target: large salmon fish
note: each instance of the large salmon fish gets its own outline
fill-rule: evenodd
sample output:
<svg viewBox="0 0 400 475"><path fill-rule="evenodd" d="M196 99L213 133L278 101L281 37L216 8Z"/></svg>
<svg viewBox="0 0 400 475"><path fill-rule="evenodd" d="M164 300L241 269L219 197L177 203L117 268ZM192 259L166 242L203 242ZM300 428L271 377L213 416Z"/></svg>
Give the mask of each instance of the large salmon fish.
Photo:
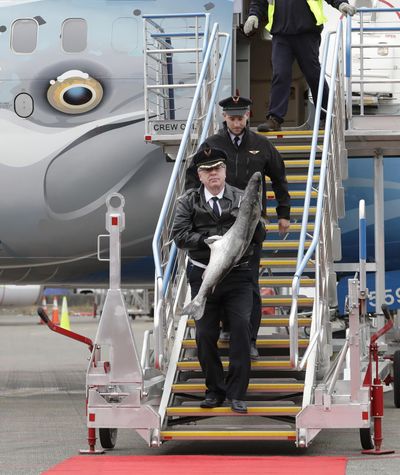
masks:
<svg viewBox="0 0 400 475"><path fill-rule="evenodd" d="M182 314L191 316L198 321L203 315L207 298L213 291L215 287L231 270L241 259L251 242L257 225L260 219L262 210L262 177L260 172L255 172L249 181L241 201L238 214L235 222L229 230L222 236L212 236L205 241L209 246L211 250L210 260L203 275L203 281L196 297L182 310Z"/></svg>

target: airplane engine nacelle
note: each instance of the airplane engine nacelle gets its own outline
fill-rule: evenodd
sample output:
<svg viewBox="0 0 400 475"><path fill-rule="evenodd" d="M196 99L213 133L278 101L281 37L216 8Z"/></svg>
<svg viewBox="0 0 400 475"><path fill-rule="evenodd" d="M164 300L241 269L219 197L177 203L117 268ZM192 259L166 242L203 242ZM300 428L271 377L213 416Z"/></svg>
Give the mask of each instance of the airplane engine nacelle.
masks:
<svg viewBox="0 0 400 475"><path fill-rule="evenodd" d="M26 285L22 286L14 285L0 285L0 306L17 306L32 305L38 302L42 289L40 285Z"/></svg>

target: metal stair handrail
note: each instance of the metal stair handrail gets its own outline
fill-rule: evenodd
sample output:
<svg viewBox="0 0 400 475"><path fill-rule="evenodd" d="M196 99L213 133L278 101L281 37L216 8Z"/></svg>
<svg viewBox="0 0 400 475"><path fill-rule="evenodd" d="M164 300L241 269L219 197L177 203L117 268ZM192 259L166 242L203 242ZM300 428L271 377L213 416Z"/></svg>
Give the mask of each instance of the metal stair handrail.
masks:
<svg viewBox="0 0 400 475"><path fill-rule="evenodd" d="M380 27L364 26L364 15L367 13L396 13L400 16L400 8L389 7L385 8L367 8L363 7L358 9L360 17L359 27L352 27L352 17L348 18L346 26L346 88L347 92L346 103L346 114L350 130L352 128L353 110L353 103L352 86L356 83L360 85L360 117L365 115L364 93L364 85L374 83L385 83L400 84L400 79L386 79L380 78L375 80L371 79L365 79L363 66L364 62L364 48L376 48L380 47L393 48L399 48L400 44L393 44L387 43L384 45L378 44L364 44L364 32L400 32L400 27ZM360 49L360 78L356 81L352 76L352 49ZM360 36L359 45L352 44L352 32L359 32Z"/></svg>
<svg viewBox="0 0 400 475"><path fill-rule="evenodd" d="M165 365L168 361L168 355L175 328L174 318L179 307L186 295L185 263L186 259L185 253L177 249L171 238L170 233L177 197L184 192L185 173L191 156L210 133L216 132L217 128L215 113L215 102L230 44L230 34L219 32L219 24L215 23L209 36L205 43L202 66L185 127L154 235L152 244L155 267L155 300L154 323L154 364L157 369L165 370ZM221 54L219 48L219 38L225 38L224 48ZM196 137L192 131L198 132Z"/></svg>
<svg viewBox="0 0 400 475"><path fill-rule="evenodd" d="M289 320L290 344L290 361L293 368L303 369L317 341L327 337L323 333L324 329L322 318L329 310L328 302L329 296L329 281L330 267L333 261L332 247L334 243L334 228L330 220L331 216L335 221L339 217L338 208L340 197L336 188L331 186L327 192L333 196L325 196L325 188L333 178L335 184L341 181L341 172L343 168L343 160L348 157L344 145L344 75L342 69L343 54L342 21L339 21L337 32L329 32L325 40L321 65L321 72L312 141L310 160L298 254L297 265L292 284L292 303ZM312 332L309 345L299 366L298 329L297 317L300 280L303 272L313 253L316 253L316 294L314 299ZM327 73L327 63L329 47L332 36L336 35L331 76L325 128L320 169L320 173L314 231L309 249L304 255L305 240L307 234L308 214L313 184L313 176L317 146L324 80ZM329 175L335 174L335 166L339 177ZM336 162L334 167L327 162ZM333 117L334 104L335 112Z"/></svg>

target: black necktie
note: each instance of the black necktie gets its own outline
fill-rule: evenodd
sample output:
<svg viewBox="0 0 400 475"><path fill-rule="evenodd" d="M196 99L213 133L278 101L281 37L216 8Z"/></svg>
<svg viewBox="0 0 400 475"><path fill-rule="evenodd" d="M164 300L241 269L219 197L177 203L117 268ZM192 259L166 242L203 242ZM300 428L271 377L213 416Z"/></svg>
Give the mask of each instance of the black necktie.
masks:
<svg viewBox="0 0 400 475"><path fill-rule="evenodd" d="M240 148L239 147L240 138L237 136L235 136L234 139L234 143L236 147L236 148Z"/></svg>
<svg viewBox="0 0 400 475"><path fill-rule="evenodd" d="M218 203L219 198L217 197L212 197L213 202L212 206L213 212L217 217L220 217L220 213L219 208L217 203Z"/></svg>

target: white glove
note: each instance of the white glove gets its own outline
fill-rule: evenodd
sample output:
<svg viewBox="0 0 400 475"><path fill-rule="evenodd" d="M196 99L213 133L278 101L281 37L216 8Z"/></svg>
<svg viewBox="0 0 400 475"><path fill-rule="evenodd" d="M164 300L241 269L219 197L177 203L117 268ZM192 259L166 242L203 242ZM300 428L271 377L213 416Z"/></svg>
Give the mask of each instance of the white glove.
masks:
<svg viewBox="0 0 400 475"><path fill-rule="evenodd" d="M253 33L254 31L258 29L259 23L258 17L254 15L250 15L246 21L244 25L243 32L244 30L245 35L249 35Z"/></svg>
<svg viewBox="0 0 400 475"><path fill-rule="evenodd" d="M340 12L346 16L348 15L352 16L357 12L357 8L344 2L340 4L338 8Z"/></svg>

